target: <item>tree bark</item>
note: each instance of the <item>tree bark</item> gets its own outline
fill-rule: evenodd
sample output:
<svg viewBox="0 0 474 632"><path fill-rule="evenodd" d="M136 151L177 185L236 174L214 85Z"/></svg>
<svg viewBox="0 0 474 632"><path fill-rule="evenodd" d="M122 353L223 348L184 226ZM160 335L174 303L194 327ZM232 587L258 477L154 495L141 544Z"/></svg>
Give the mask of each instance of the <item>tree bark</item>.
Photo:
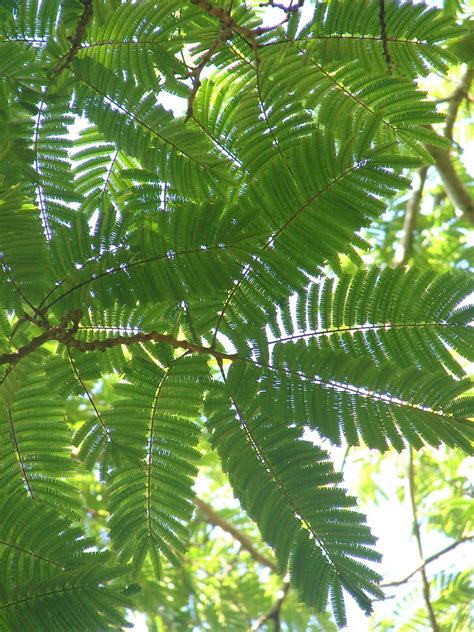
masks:
<svg viewBox="0 0 474 632"><path fill-rule="evenodd" d="M462 211L468 221L474 225L474 200L470 195L464 184L460 178L452 162L449 150L430 145L426 145L426 147L433 157L447 194L455 207ZM464 99L468 97L469 90L474 76L474 69L467 68L455 90L449 98L449 104L446 119L444 134L448 139L452 140L453 130L456 118L461 104Z"/></svg>

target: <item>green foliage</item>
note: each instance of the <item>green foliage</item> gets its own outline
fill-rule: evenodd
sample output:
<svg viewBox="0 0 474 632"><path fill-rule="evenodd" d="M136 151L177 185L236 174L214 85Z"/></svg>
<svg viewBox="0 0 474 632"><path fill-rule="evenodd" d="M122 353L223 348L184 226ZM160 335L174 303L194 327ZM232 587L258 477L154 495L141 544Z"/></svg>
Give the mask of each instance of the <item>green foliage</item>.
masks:
<svg viewBox="0 0 474 632"><path fill-rule="evenodd" d="M178 561L178 555L184 552L187 533L185 526L192 514L192 487L199 455L196 448L201 433L197 420L203 396L203 390L208 371L205 357L186 356L175 360L168 358L169 365L163 368L145 358L134 358L127 383L117 385L121 395L104 421L110 432L110 442L114 444L117 436L118 452L123 442L128 451L136 451L137 458L116 468L110 477L108 490L111 514L110 527L111 537L119 552L119 559L126 561L132 556L135 573L139 571L145 557L150 556L157 580L161 577L159 552L173 562Z"/></svg>
<svg viewBox="0 0 474 632"><path fill-rule="evenodd" d="M465 360L472 360L471 312L466 305L473 283L462 270L441 274L426 268L363 267L361 253L368 246L360 231L379 219L388 201L408 184L405 171L432 160L427 145L449 145L432 127L444 118L416 85L417 76L444 70L455 58L447 45L460 29L445 11L387 1L384 24L380 24L378 1L317 3L313 16L305 20L293 7L284 23L267 28L251 5L184 1L128 3L115 0L22 1L2 7L0 34L0 247L2 251L0 417L1 451L0 626L7 630L105 630L124 625L124 607L146 606L150 592L185 609L176 585L193 594L184 560L193 530L193 487L206 440L217 453L236 497L276 555L278 573L288 575L299 599L310 609L323 614L329 601L338 626L346 623L345 598L349 595L369 614L373 597L381 598L374 537L321 443L385 449L445 444L470 453L472 436L470 382L464 375ZM250 577L239 598L243 611L223 608L214 619L210 602L196 608L198 623L182 611L172 625L192 626L208 620L215 629L241 629L256 622L250 611L255 584ZM186 115L174 114L163 105L170 94L187 103ZM311 610L302 610L294 626L320 626ZM343 260L350 261L354 272L343 273ZM136 581L143 593L133 596Z"/></svg>
<svg viewBox="0 0 474 632"><path fill-rule="evenodd" d="M355 499L346 495L345 490L336 488L342 477L335 473L326 453L301 438L301 432L278 421L255 413L254 394L247 391L258 389L258 381L246 378L240 370L224 379L224 393L209 398L209 418L212 442L216 446L232 486L246 511L257 523L264 539L274 548L281 569L290 568L290 576L303 602L323 611L329 593L334 615L339 625L345 624L342 588L346 589L366 611L370 611L370 601L366 592L381 595L374 585L377 575L355 558L378 560L378 555L368 547L376 542L365 525L363 516L349 509L355 505Z"/></svg>
<svg viewBox="0 0 474 632"><path fill-rule="evenodd" d="M442 72L447 72L447 62L452 61L450 54L440 44L457 35L457 29L450 18L437 10L428 8L422 4L405 3L402 7L396 2L387 2L385 6L386 32L390 42L390 50L394 72L402 76L415 77L426 74L432 67ZM314 45L320 59L325 63L336 57L350 61L355 59L372 72L376 65L382 73L386 64L380 44L381 38L379 17L372 3L367 3L353 12L345 11L345 3L337 2L317 4L313 23L309 31L309 37L314 39Z"/></svg>
<svg viewBox="0 0 474 632"><path fill-rule="evenodd" d="M31 629L32 624L37 631L86 630L111 630L125 623L119 610L129 603L123 587L116 579L124 576L127 569L116 564L107 553L94 553L87 550L95 546L94 540L86 538L79 528L71 524L68 519L43 506L39 512L33 500L2 492L0 508L2 516L0 538L1 597L0 624L6 630Z"/></svg>

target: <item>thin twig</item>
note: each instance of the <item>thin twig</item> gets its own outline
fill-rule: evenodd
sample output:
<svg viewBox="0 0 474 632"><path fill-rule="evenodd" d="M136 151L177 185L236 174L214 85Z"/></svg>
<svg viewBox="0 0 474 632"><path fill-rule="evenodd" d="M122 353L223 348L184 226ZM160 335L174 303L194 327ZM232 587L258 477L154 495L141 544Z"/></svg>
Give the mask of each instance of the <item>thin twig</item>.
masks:
<svg viewBox="0 0 474 632"><path fill-rule="evenodd" d="M428 169L426 166L421 168L417 171L418 181L418 185L413 190L412 195L407 205L404 221L401 242L401 247L402 251L400 259L400 265L406 265L412 255L414 235L422 197Z"/></svg>
<svg viewBox="0 0 474 632"><path fill-rule="evenodd" d="M304 4L304 0L298 0L294 5L292 0L291 0L289 5L287 6L274 0L270 0L267 2L260 2L259 7L270 7L279 9L283 11L288 14L288 13L292 13L296 12L301 8L302 8Z"/></svg>
<svg viewBox="0 0 474 632"><path fill-rule="evenodd" d="M416 493L415 472L413 454L413 449L410 445L409 449L408 472L408 480L409 498L412 512L413 524L413 532L416 542L421 563L419 571L421 578L423 596L428 617L433 632L439 632L439 628L430 598L430 588L425 568L426 564L423 554L422 541L417 512Z"/></svg>
<svg viewBox="0 0 474 632"><path fill-rule="evenodd" d="M97 407L93 398L90 392L82 378L69 348L67 350L69 360L72 368L77 380L90 403L94 411L96 417L101 427L102 431L106 437L108 442L112 443L113 439L107 426L104 421L100 412Z"/></svg>
<svg viewBox="0 0 474 632"><path fill-rule="evenodd" d="M399 580L380 584L380 588L390 587L394 587L402 585L406 583L415 575L427 566L427 565L456 548L460 545L470 541L474 540L474 535L468 535L452 543L429 557L425 559L423 563L416 568L403 578Z"/></svg>
<svg viewBox="0 0 474 632"><path fill-rule="evenodd" d="M11 408L8 408L7 412L8 416L8 421L10 432L11 437L14 447L18 464L21 471L23 482L31 498L34 500L35 496L31 487L30 480L28 474L28 467L23 458L18 441L17 433L15 429L15 425L12 418Z"/></svg>
<svg viewBox="0 0 474 632"><path fill-rule="evenodd" d="M9 280L12 284L15 290L19 295L24 302L34 311L35 313L36 309L26 296L14 278L11 271L10 267L4 263L1 267L2 271L5 272Z"/></svg>
<svg viewBox="0 0 474 632"><path fill-rule="evenodd" d="M347 459L349 454L349 452L352 446L348 445L347 446L344 453L340 468L340 472L342 473L346 464Z"/></svg>

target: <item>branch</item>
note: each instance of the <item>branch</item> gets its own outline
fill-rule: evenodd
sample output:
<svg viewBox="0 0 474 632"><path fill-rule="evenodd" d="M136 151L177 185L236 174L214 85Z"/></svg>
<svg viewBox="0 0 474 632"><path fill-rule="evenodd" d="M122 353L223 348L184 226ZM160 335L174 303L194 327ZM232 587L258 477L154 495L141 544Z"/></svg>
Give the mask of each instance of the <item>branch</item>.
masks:
<svg viewBox="0 0 474 632"><path fill-rule="evenodd" d="M81 351L104 351L109 348L122 345L128 346L133 344L153 341L167 344L176 349L184 349L190 353L202 353L210 355L217 359L234 361L239 358L237 354L230 354L218 351L211 347L207 347L189 342L181 339L177 339L170 335L153 331L145 333L139 333L132 335L116 336L116 337L103 340L83 341L72 338L67 339L65 342L69 347L73 347Z"/></svg>
<svg viewBox="0 0 474 632"><path fill-rule="evenodd" d="M440 175L447 193L455 207L462 211L470 223L474 224L474 200L470 195L456 171L453 164L448 150L430 145L426 145L426 147L433 157L435 161L436 167ZM444 134L448 139L452 140L453 127L461 104L464 98L468 98L468 94L471 83L474 77L474 70L468 68L464 73L458 85L448 100L449 104L446 120L445 130Z"/></svg>
<svg viewBox="0 0 474 632"><path fill-rule="evenodd" d="M402 253L400 259L400 265L406 265L411 256L413 248L413 239L422 197L424 186L426 179L428 168L426 166L421 168L417 171L418 179L418 186L414 189L411 197L407 205L404 221L403 230L401 241L401 245Z"/></svg>
<svg viewBox="0 0 474 632"><path fill-rule="evenodd" d="M14 365L24 357L44 345L47 341L55 340L60 328L51 328L40 335L34 338L27 344L13 352L1 354L0 357L0 365L7 364Z"/></svg>
<svg viewBox="0 0 474 632"><path fill-rule="evenodd" d="M194 503L199 510L203 513L209 523L220 528L228 533L241 544L242 548L246 550L251 556L255 560L262 565L267 567L273 572L277 573L277 567L275 562L260 553L254 546L250 538L239 530L233 525L226 520L219 514L207 503L199 498L195 498Z"/></svg>
<svg viewBox="0 0 474 632"><path fill-rule="evenodd" d="M474 76L474 68L467 68L463 74L459 83L451 95L448 99L449 104L445 124L445 136L451 140L453 136L453 129L460 105L464 99L468 99L470 86Z"/></svg>
<svg viewBox="0 0 474 632"><path fill-rule="evenodd" d="M402 585L410 580L414 575L422 570L430 563L436 560L447 553L456 548L460 545L464 543L469 541L474 540L474 535L469 535L462 538L452 543L424 560L424 562L403 578L400 580L380 584L380 588L390 587L394 587Z"/></svg>
<svg viewBox="0 0 474 632"><path fill-rule="evenodd" d="M304 0L297 0L297 4L293 4L293 0L290 0L290 4L287 6L274 0L268 0L268 2L260 2L259 7L270 7L274 8L279 9L286 13L292 13L296 12L301 8L302 8L304 4Z"/></svg>
<svg viewBox="0 0 474 632"><path fill-rule="evenodd" d="M474 225L474 200L470 195L464 184L457 173L453 164L448 150L428 145L427 148L435 160L435 165L439 173L447 194L454 206L464 213L467 220Z"/></svg>
<svg viewBox="0 0 474 632"><path fill-rule="evenodd" d="M281 608L290 588L290 583L286 580L277 594L277 598L268 612L257 619L251 630L256 631L264 624L272 619L274 623L274 632L279 632L281 628L280 621L280 614Z"/></svg>
<svg viewBox="0 0 474 632"><path fill-rule="evenodd" d="M383 54L385 60L387 65L387 71L390 76L392 73L392 62L388 47L388 41L386 29L385 12L385 0L379 0L379 19L381 31L381 35Z"/></svg>
<svg viewBox="0 0 474 632"><path fill-rule="evenodd" d="M269 4L261 3L260 6L271 6L283 10L286 14L284 20L274 26L259 27L251 29L238 24L231 15L231 7L228 11L222 7L216 6L207 0L189 0L195 5L209 15L218 19L221 24L221 30L219 35L204 54L197 66L190 71L189 76L192 81L192 88L188 100L187 112L185 119L186 122L193 117L193 106L196 95L201 84L200 76L204 68L211 60L215 52L227 41L231 39L234 32L243 37L251 47L255 53L256 60L258 57L258 44L256 40L258 36L278 28L289 21L290 14L297 11L304 5L304 0L298 0L296 5L293 5L293 0L288 7L282 4L270 0Z"/></svg>
<svg viewBox="0 0 474 632"><path fill-rule="evenodd" d="M201 83L200 77L204 68L210 61L215 52L219 49L223 42L225 42L231 34L231 31L223 28L219 37L217 37L210 47L202 57L200 63L190 71L189 76L192 82L192 88L188 99L187 114L186 112L185 122L186 122L193 117L193 107L194 101Z"/></svg>
<svg viewBox="0 0 474 632"><path fill-rule="evenodd" d="M31 340L22 347L19 347L16 351L0 355L0 365L5 364L11 364L10 369L20 360L48 342L54 340L63 341L67 340L77 332L81 313L78 309L66 314L59 325L51 328L43 315L35 319L25 314L23 320L29 321L38 326L45 326L46 331Z"/></svg>
<svg viewBox="0 0 474 632"><path fill-rule="evenodd" d="M75 34L70 38L71 46L67 54L63 57L62 61L56 69L54 74L59 74L71 64L77 52L81 47L85 32L93 14L93 0L81 0L83 7L83 11L78 22Z"/></svg>
<svg viewBox="0 0 474 632"><path fill-rule="evenodd" d="M78 324L80 316L79 312L70 312L59 326L49 328L42 334L34 338L30 342L14 351L0 355L0 365L5 364L13 365L27 355L31 353L49 341L57 341L64 344L69 348L75 348L82 352L93 351L104 351L109 348L122 345L128 346L133 344L153 341L167 344L177 349L184 349L189 353L202 353L210 355L219 360L228 360L233 361L238 358L237 354L230 354L218 351L212 347L206 347L183 340L177 339L170 335L153 331L131 335L123 335L103 340L81 341L73 337L79 328ZM73 326L68 327L71 321Z"/></svg>
<svg viewBox="0 0 474 632"><path fill-rule="evenodd" d="M237 24L231 14L222 7L216 6L206 0L190 0L192 4L193 4L209 15L218 18L224 28L241 33L245 37L253 39L254 35L257 34L258 29L252 30Z"/></svg>
<svg viewBox="0 0 474 632"><path fill-rule="evenodd" d="M290 12L286 11L287 15L283 21L275 25L269 26L262 26L251 29L238 24L231 15L230 12L221 7L214 5L207 0L189 0L196 6L209 15L218 18L222 24L224 29L226 29L230 32L235 31L251 42L251 46L254 50L258 47L256 43L255 38L259 36L272 31L280 27L288 21Z"/></svg>
<svg viewBox="0 0 474 632"><path fill-rule="evenodd" d="M421 576L423 597L425 602L426 609L433 632L440 632L440 630L434 612L430 598L430 589L425 568L426 563L424 559L422 546L421 533L418 521L416 499L415 474L413 456L413 449L410 445L409 450L408 477L409 491L409 495L412 512L413 522L413 531L416 541L420 559L422 563L419 571Z"/></svg>

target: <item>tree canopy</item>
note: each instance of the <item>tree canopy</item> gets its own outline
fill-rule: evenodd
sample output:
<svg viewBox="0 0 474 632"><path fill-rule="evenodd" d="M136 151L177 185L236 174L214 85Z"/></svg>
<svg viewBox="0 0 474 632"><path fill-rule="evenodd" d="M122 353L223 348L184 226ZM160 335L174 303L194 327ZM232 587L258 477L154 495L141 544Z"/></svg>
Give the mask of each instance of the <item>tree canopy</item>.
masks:
<svg viewBox="0 0 474 632"><path fill-rule="evenodd" d="M257 629L278 618L281 602L259 594L262 572L284 578L282 593L303 604L287 621L288 630L308 629L311 615L327 630L344 625L348 598L370 615L373 599L383 599L377 541L333 461L331 449L361 446L380 453L443 446L471 454L473 397L466 366L474 360L469 249L459 248L474 220L471 186L453 129L472 82L472 35L463 4L452 0L437 8L392 0L332 0L328 3L184 0L125 2L118 0L7 0L0 3L0 300L0 629L10 630L99 632L124 628L128 611L165 612L152 629ZM267 600L264 608L244 616L233 608L232 582L215 589L223 609L199 601L199 582L213 583L212 568L188 570L200 547L211 560L221 555L196 521L196 511L235 536L259 570L238 576L247 600ZM441 248L457 251L443 258L428 237L425 248L412 241L429 168L437 173L433 193L447 237ZM229 484L241 508L230 520L195 494L198 469L213 472L214 486ZM455 90L437 99L423 90L423 79L462 66ZM404 217L402 257L392 253ZM419 181L403 213L413 172ZM228 575L239 574L239 562L229 560ZM255 537L253 522L273 554ZM172 601L173 620L165 613Z"/></svg>

